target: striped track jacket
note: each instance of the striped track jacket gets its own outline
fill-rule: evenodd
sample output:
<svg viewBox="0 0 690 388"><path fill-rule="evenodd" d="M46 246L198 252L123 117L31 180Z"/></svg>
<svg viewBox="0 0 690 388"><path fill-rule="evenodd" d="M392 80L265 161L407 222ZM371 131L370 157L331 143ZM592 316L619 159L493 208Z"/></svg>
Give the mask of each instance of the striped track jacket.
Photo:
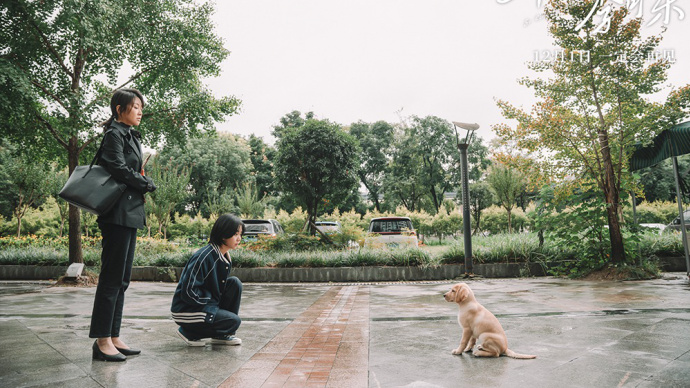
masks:
<svg viewBox="0 0 690 388"><path fill-rule="evenodd" d="M219 308L219 303L232 267L231 259L227 254L223 256L216 245L210 244L195 252L185 266L181 274L179 282L173 297L171 309L173 320L177 323L212 323Z"/></svg>

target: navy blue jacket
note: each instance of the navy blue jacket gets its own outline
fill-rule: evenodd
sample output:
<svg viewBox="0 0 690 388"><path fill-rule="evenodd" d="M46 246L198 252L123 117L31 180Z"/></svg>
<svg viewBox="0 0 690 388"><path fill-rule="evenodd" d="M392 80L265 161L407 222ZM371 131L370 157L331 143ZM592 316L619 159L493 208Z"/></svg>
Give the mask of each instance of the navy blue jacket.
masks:
<svg viewBox="0 0 690 388"><path fill-rule="evenodd" d="M185 266L182 272L173 297L171 309L173 320L177 323L212 323L219 308L219 304L231 270L232 264L229 255L222 256L216 244L209 244L194 253Z"/></svg>
<svg viewBox="0 0 690 388"><path fill-rule="evenodd" d="M98 218L98 222L114 224L132 228L143 229L146 225L146 220L144 202L144 193L155 190L155 186L150 178L140 175L143 162L143 156L141 146L136 136L138 132L131 130L131 127L117 121L113 121L104 136L102 151L98 164L106 168L116 181L127 184L126 190L111 210Z"/></svg>

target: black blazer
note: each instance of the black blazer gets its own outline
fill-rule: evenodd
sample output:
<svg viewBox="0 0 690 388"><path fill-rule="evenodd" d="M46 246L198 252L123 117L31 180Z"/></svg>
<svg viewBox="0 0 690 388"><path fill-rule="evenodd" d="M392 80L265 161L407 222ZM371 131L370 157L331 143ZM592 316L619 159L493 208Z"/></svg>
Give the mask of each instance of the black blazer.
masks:
<svg viewBox="0 0 690 388"><path fill-rule="evenodd" d="M155 190L155 186L150 178L140 175L143 162L143 154L139 141L130 127L114 120L104 135L103 145L98 164L106 168L116 180L127 185L126 190L111 210L98 218L98 223L109 223L133 228L142 229L146 227L146 218L144 204L144 193Z"/></svg>

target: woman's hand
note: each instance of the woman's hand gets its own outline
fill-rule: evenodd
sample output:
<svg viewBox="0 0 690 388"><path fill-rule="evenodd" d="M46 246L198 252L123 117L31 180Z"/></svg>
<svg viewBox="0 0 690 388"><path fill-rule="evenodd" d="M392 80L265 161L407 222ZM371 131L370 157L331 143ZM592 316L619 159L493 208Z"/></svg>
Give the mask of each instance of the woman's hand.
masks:
<svg viewBox="0 0 690 388"><path fill-rule="evenodd" d="M147 192L151 192L155 191L157 187L156 186L153 181L152 178L145 176L144 177L147 181L147 186L146 190Z"/></svg>

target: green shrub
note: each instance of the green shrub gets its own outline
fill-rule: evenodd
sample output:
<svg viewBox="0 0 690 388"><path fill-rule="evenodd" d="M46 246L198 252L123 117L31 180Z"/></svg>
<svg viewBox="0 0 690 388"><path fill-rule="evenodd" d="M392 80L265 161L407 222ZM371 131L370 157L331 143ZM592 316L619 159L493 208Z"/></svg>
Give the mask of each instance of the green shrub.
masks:
<svg viewBox="0 0 690 388"><path fill-rule="evenodd" d="M362 229L355 225L351 224L343 224L340 233L329 234L329 238L339 247L344 248L350 248L355 242L358 246L362 246L364 243L365 233Z"/></svg>
<svg viewBox="0 0 690 388"><path fill-rule="evenodd" d="M569 256L569 253L557 248L552 244L547 243L543 247L539 248L538 238L536 233L524 233L514 234L501 234L478 238L473 238L473 244L472 244L474 260L480 263L515 262L544 262L552 260L556 260L564 256ZM464 241L460 239L449 247L441 256L441 263L464 263Z"/></svg>
<svg viewBox="0 0 690 388"><path fill-rule="evenodd" d="M176 213L173 218L173 223L168 227L167 234L168 239L190 239L194 241L207 241L213 223L199 214L193 217L186 214L181 215Z"/></svg>
<svg viewBox="0 0 690 388"><path fill-rule="evenodd" d="M307 219L307 214L301 207L297 207L291 214L281 209L277 214L272 210L267 210L264 214L263 219L276 219L287 233L300 233Z"/></svg>
<svg viewBox="0 0 690 388"><path fill-rule="evenodd" d="M657 201L655 202L642 202L636 206L636 210L637 218L639 223L658 223L667 224L677 217L678 217L678 206L676 202L664 201ZM633 217L632 206L626 206L624 210L624 216L627 223L633 223Z"/></svg>
<svg viewBox="0 0 690 388"><path fill-rule="evenodd" d="M480 226L481 230L489 232L491 234L498 234L508 232L508 219L507 212L502 208L494 205L483 210L480 222ZM525 230L529 225L530 221L520 207L512 209L511 216L512 230L516 232Z"/></svg>
<svg viewBox="0 0 690 388"><path fill-rule="evenodd" d="M68 265L69 261L67 252L48 247L25 247L21 248L13 247L0 250L0 265L33 265L56 266L63 266Z"/></svg>
<svg viewBox="0 0 690 388"><path fill-rule="evenodd" d="M43 247L66 248L69 246L68 236L58 237L49 237L33 235L24 235L20 237L12 236L0 237L0 249L10 248L31 247ZM101 244L101 237L88 237L82 236L82 248L100 248Z"/></svg>
<svg viewBox="0 0 690 388"><path fill-rule="evenodd" d="M655 231L649 231L642 234L640 240L640 256L644 258L646 257L659 256L684 256L684 249L680 232L665 233L660 235Z"/></svg>
<svg viewBox="0 0 690 388"><path fill-rule="evenodd" d="M230 253L235 268L276 267L286 268L303 267L420 266L431 266L441 264L464 263L464 249L463 240L459 239L443 250L437 249L430 251L423 248L384 250L356 249L348 250L338 250L314 237L306 236L287 236L267 241L269 248L254 251L245 245ZM543 246L539 247L537 233L521 233L517 234L503 234L473 238L473 251L475 263L515 262L536 262L548 264L556 262L561 265L554 273L581 277L596 267L581 257L583 247L563 239L547 238ZM679 232L659 235L653 230L637 234L624 229L628 262L620 264L618 268L631 278L647 278L658 269L655 256L683 256L683 247ZM0 265L68 265L67 239L28 236L19 238L0 237ZM181 241L172 242L149 238L140 238L135 255L134 266L156 266L162 268L183 267L198 246L190 246ZM85 239L83 254L85 264L97 270L100 265L100 238ZM573 238L582 238L576 233Z"/></svg>
<svg viewBox="0 0 690 388"><path fill-rule="evenodd" d="M253 268L266 266L265 261L265 257L259 253L240 249L231 252L231 256L233 267L240 268Z"/></svg>
<svg viewBox="0 0 690 388"><path fill-rule="evenodd" d="M134 265L137 266L147 266L170 267L183 267L194 252L192 249L181 249L175 252L153 253L145 255L143 254L135 254Z"/></svg>
<svg viewBox="0 0 690 388"><path fill-rule="evenodd" d="M243 241L240 248L245 250L256 251L310 251L335 249L333 245L328 243L319 236L312 236L301 234L283 234L276 237L259 235L255 241Z"/></svg>

